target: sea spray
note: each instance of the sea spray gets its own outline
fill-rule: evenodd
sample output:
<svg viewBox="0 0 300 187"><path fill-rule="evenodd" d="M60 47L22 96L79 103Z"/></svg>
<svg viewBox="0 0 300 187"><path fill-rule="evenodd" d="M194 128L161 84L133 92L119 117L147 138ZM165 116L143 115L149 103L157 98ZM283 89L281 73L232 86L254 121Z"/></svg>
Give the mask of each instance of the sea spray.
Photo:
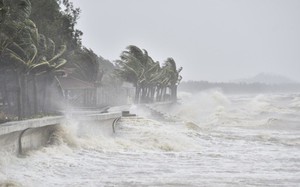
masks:
<svg viewBox="0 0 300 187"><path fill-rule="evenodd" d="M121 141L127 142L127 150L154 151L159 151L157 150L166 151L190 151L197 150L200 145L193 141L193 138L187 136L188 131L185 127L183 123L179 123L163 124L157 121L146 119L138 119L134 120L126 119L121 119L120 132L118 135L118 141L123 140Z"/></svg>
<svg viewBox="0 0 300 187"><path fill-rule="evenodd" d="M21 181L24 186L156 186L276 186L297 186L299 182L299 159L300 155L299 138L299 110L290 106L296 102L295 95L223 95L219 93L208 92L198 94L198 98L194 96L185 103L182 99L180 104L164 106L155 103L152 107L166 115L176 116L176 120L172 121L164 120L160 121L145 107L138 117L130 117L122 118L116 126L116 133L112 133L110 124L105 128L96 123L91 122L84 123L77 121L66 123L61 132L57 133L56 138L60 139L58 145L49 146L37 151L32 151L27 157L14 161L7 165L7 169L0 168L3 180L8 181ZM190 112L194 113L193 118L189 118ZM137 113L140 106L135 106Z"/></svg>
<svg viewBox="0 0 300 187"><path fill-rule="evenodd" d="M51 136L49 142L52 145L57 145L66 144L69 146L73 147L77 147L78 145L77 130L78 132L78 122L74 120L67 118L62 124L57 126L55 131L54 132Z"/></svg>
<svg viewBox="0 0 300 187"><path fill-rule="evenodd" d="M19 164L18 163L20 159L21 158L15 157L17 156L10 152L1 151L0 154L0 187L23 187L23 185L16 180L10 178L7 173L8 173L8 167L9 169L11 165Z"/></svg>
<svg viewBox="0 0 300 187"><path fill-rule="evenodd" d="M208 128L207 125L215 125L218 123L219 117L226 113L227 109L230 105L231 101L221 92L216 90L211 90L211 91L196 93L197 94L181 93L180 91L179 96L180 102L179 104L167 105L154 104L152 107L168 116L172 116L176 119L180 121L180 120L186 122L191 122L200 126L204 128Z"/></svg>
<svg viewBox="0 0 300 187"><path fill-rule="evenodd" d="M1 181L1 177L0 179L0 187L23 187L20 183L13 181L8 181L10 180L5 181Z"/></svg>

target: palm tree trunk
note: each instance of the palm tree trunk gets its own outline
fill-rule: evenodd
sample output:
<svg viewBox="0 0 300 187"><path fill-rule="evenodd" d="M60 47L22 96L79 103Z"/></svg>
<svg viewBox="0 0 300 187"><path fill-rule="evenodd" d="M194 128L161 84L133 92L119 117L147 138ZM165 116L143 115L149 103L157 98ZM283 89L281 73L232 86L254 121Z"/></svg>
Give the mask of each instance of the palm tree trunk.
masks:
<svg viewBox="0 0 300 187"><path fill-rule="evenodd" d="M43 100L42 106L42 110L43 114L46 114L47 113L46 108L47 108L46 103L47 99L46 96L47 98L47 93L48 79L48 75L45 75L44 80L44 84L43 95L42 102Z"/></svg>
<svg viewBox="0 0 300 187"><path fill-rule="evenodd" d="M171 100L172 102L176 102L177 100L177 85L172 85L171 88Z"/></svg>
<svg viewBox="0 0 300 187"><path fill-rule="evenodd" d="M162 92L162 101L166 101L166 95L167 87L163 87Z"/></svg>
<svg viewBox="0 0 300 187"><path fill-rule="evenodd" d="M174 96L174 101L177 102L177 99L178 87L176 84L175 86L174 93L175 91Z"/></svg>
<svg viewBox="0 0 300 187"><path fill-rule="evenodd" d="M28 76L26 75L22 76L24 77L23 80L23 109L24 117L27 117L31 115L31 108L29 98L28 80Z"/></svg>
<svg viewBox="0 0 300 187"><path fill-rule="evenodd" d="M3 100L4 104L7 104L9 110L10 110L10 106L11 108L8 94L7 83L6 76L6 72L4 69L3 73L4 77L3 75L3 85L4 93Z"/></svg>
<svg viewBox="0 0 300 187"><path fill-rule="evenodd" d="M161 97L161 88L159 85L157 88L156 99L156 101L159 102Z"/></svg>
<svg viewBox="0 0 300 187"><path fill-rule="evenodd" d="M151 102L154 102L155 92L155 87L152 87L151 90Z"/></svg>
<svg viewBox="0 0 300 187"><path fill-rule="evenodd" d="M18 87L17 90L18 99L17 103L18 107L18 120L22 120L23 118L23 110L22 112L23 107L22 90L22 79L20 75L19 76L19 72L16 72L17 82Z"/></svg>
<svg viewBox="0 0 300 187"><path fill-rule="evenodd" d="M138 104L139 102L140 92L140 88L137 84L136 86L135 99L135 103Z"/></svg>
<svg viewBox="0 0 300 187"><path fill-rule="evenodd" d="M141 90L142 90L141 102L144 103L146 102L146 90L145 86L142 86Z"/></svg>
<svg viewBox="0 0 300 187"><path fill-rule="evenodd" d="M153 101L153 97L154 97L153 93L154 91L154 87L152 86L151 85L148 89L148 94L147 99L148 97L148 102L152 103Z"/></svg>
<svg viewBox="0 0 300 187"><path fill-rule="evenodd" d="M34 99L33 97L34 107L34 114L37 114L38 112L38 105L37 90L37 86L36 75L33 75L33 95Z"/></svg>

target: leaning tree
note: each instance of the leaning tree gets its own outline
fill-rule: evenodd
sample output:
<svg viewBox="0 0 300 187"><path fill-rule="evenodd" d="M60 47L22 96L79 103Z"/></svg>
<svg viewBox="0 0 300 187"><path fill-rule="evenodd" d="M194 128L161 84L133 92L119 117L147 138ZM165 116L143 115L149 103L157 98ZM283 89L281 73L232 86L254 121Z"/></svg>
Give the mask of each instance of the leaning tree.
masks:
<svg viewBox="0 0 300 187"><path fill-rule="evenodd" d="M64 59L60 58L66 49L63 45L60 50L55 50L55 46L54 42L46 38L38 33L38 30L34 22L29 19L31 11L31 4L29 0L13 0L9 1L0 1L1 13L1 28L0 32L1 36L0 41L1 46L0 51L0 65L12 70L15 74L18 87L18 119L23 119L25 112L25 107L28 115L30 108L28 83L33 80L34 84L36 75L40 75L46 73L55 78L57 74L57 70L61 68L66 62ZM37 91L34 85L34 98L36 98ZM34 113L37 112L36 106L34 106Z"/></svg>
<svg viewBox="0 0 300 187"><path fill-rule="evenodd" d="M164 74L168 79L168 87L170 88L171 92L171 101L176 102L177 98L177 89L178 85L180 82L182 78L183 77L179 74L182 70L182 67L181 67L177 69L175 61L173 58L168 58L165 62L163 69L165 70L165 74Z"/></svg>
<svg viewBox="0 0 300 187"><path fill-rule="evenodd" d="M126 48L127 50L122 52L121 57L120 55L121 60L117 60L116 63L118 67L117 71L116 69L118 75L120 76L126 81L133 83L136 89L135 96L135 102L138 103L140 102L140 98L143 84L143 75L145 71L145 66L144 66L146 62L145 59L145 55L143 51L139 48L135 46L131 45Z"/></svg>

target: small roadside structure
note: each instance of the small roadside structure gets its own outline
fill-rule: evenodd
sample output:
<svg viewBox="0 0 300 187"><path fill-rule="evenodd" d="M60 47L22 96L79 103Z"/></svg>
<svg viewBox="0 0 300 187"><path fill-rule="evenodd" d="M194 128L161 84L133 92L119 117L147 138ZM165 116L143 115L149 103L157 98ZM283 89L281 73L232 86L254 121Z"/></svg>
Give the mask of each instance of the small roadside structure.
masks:
<svg viewBox="0 0 300 187"><path fill-rule="evenodd" d="M97 86L97 98L96 96L97 101L97 105L107 105L114 106L119 105L132 104L135 92L135 88L134 87L131 83L125 82L123 82L122 85L115 86L106 84Z"/></svg>
<svg viewBox="0 0 300 187"><path fill-rule="evenodd" d="M68 77L60 77L59 79L61 86L63 90L64 96L64 97L69 105L76 107L96 107L96 88L93 83L86 82L84 81L71 76L66 76Z"/></svg>

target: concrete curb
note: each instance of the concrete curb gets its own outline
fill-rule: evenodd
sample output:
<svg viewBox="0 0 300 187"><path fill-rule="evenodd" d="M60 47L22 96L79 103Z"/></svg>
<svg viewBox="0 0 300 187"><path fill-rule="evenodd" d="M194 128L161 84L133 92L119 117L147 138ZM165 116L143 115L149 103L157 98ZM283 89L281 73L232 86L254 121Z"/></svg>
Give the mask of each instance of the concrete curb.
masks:
<svg viewBox="0 0 300 187"><path fill-rule="evenodd" d="M0 151L22 154L27 151L37 149L44 146L48 143L51 136L57 129L56 127L61 125L70 120L75 120L80 123L87 122L91 122L91 126L96 124L96 126L109 126L107 127L113 134L113 121L116 119L121 117L121 112L116 112L112 113L98 113L100 114L90 113L79 114L64 116L60 116L46 117L37 119L33 119L21 121L16 121L0 124Z"/></svg>

